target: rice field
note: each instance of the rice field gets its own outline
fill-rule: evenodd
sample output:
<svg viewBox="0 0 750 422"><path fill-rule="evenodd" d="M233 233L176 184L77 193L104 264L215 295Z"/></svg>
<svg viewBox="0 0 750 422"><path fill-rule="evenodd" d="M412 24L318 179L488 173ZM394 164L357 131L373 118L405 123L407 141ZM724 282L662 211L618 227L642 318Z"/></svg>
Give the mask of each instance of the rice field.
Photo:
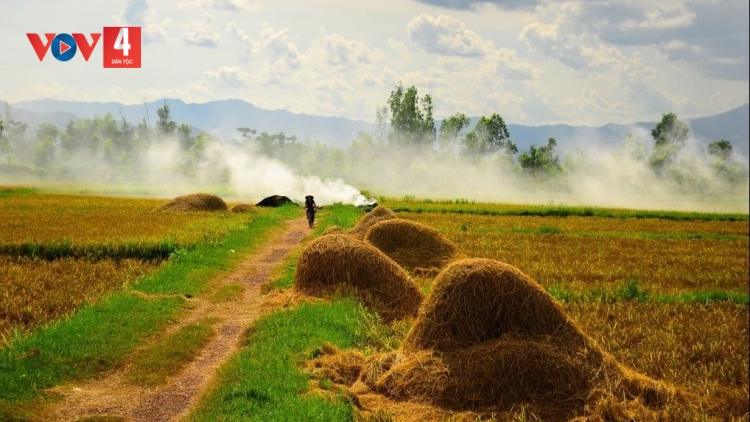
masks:
<svg viewBox="0 0 750 422"><path fill-rule="evenodd" d="M155 210L166 200L45 193L29 188L0 188L0 307L0 339L10 339L12 332L30 330L69 314L87 303L92 303L108 293L123 289L152 271L171 256L177 256L199 244L216 244L230 232L246 227L261 210L251 214L195 212L164 212Z"/></svg>
<svg viewBox="0 0 750 422"><path fill-rule="evenodd" d="M670 218L618 215L524 215L520 212L506 213L507 206L481 205L472 213L472 204L448 204L463 212L452 212L441 203L383 203L399 210L398 217L426 224L439 230L469 256L495 259L515 266L531 276L562 302L564 308L586 333L621 362L647 375L684 387L697 394L725 400L726 414L747 415L748 382L750 359L747 347L749 342L748 303L748 219L737 216L720 219L715 216L673 214ZM428 290L430 280L420 279ZM429 207L441 209L429 213Z"/></svg>

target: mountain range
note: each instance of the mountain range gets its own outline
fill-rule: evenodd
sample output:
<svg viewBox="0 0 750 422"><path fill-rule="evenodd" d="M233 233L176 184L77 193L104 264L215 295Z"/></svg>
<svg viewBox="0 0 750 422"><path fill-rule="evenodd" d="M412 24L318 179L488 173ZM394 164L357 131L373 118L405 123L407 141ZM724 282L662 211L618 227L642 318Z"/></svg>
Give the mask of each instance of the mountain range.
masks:
<svg viewBox="0 0 750 422"><path fill-rule="evenodd" d="M170 108L172 118L179 124L185 123L198 130L213 134L225 139L238 137L237 127L243 126L271 133L283 132L289 135L296 135L300 141L319 141L332 146L344 147L362 131L374 132L376 125L360 120L292 113L286 110L270 110L262 109L242 100L234 99L215 101L204 103L186 103L178 99L170 99L135 105L126 105L115 102L79 102L42 99L11 104L11 112L14 119L27 123L32 131L41 123L52 123L62 128L71 119L91 118L111 113L117 118L123 117L132 122L138 123L144 120L153 125L157 119L156 110L166 103ZM626 125L612 124L596 127L563 125L532 126L508 124L508 130L520 151L528 150L528 146L545 144L549 137L556 137L560 151L572 148L580 141L595 142L604 148L617 147L625 138L627 133L640 129L649 131L656 126L656 122L637 122ZM722 139L730 141L738 154L748 157L750 118L750 106L746 104L718 115L683 120L690 126L690 133L705 145L712 141ZM472 126L478 119L472 118Z"/></svg>

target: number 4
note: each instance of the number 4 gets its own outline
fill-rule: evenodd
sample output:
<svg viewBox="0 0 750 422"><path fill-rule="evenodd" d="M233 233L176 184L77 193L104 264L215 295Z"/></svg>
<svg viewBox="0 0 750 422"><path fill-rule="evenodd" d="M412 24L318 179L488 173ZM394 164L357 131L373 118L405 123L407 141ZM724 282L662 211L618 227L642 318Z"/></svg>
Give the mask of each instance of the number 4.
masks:
<svg viewBox="0 0 750 422"><path fill-rule="evenodd" d="M128 27L122 27L119 32L114 45L114 50L123 50L123 56L128 56L128 53L131 48L131 46L128 41Z"/></svg>

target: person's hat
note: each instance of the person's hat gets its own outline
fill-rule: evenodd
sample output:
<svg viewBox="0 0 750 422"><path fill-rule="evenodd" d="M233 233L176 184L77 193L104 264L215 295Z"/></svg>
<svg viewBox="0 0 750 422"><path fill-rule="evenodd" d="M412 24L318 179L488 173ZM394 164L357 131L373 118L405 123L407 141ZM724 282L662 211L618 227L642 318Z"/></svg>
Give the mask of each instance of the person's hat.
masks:
<svg viewBox="0 0 750 422"><path fill-rule="evenodd" d="M315 198L311 195L309 195L304 198L306 199L311 199Z"/></svg>

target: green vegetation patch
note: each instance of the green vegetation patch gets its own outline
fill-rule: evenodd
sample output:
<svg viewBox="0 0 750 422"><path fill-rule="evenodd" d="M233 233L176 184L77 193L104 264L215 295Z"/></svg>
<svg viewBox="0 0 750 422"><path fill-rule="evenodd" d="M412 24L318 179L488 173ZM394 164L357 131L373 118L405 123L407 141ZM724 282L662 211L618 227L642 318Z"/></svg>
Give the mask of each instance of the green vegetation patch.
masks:
<svg viewBox="0 0 750 422"><path fill-rule="evenodd" d="M352 298L336 300L331 303L303 304L289 311L278 312L259 320L247 339L245 348L220 370L220 385L208 394L191 416L190 421L223 420L265 421L273 420L316 421L353 420L352 405L342 396L332 400L313 394L307 394L312 376L300 368L304 361L320 354L319 348L326 342L340 348L349 348L363 344L362 325L367 318L365 310Z"/></svg>
<svg viewBox="0 0 750 422"><path fill-rule="evenodd" d="M12 196L29 195L35 194L39 191L35 188L23 187L0 187L0 198L8 197Z"/></svg>
<svg viewBox="0 0 750 422"><path fill-rule="evenodd" d="M177 331L165 337L151 346L136 353L134 357L127 376L129 382L144 386L152 387L164 384L168 377L176 373L193 359L197 354L211 339L216 334L209 320L199 323L182 327Z"/></svg>

